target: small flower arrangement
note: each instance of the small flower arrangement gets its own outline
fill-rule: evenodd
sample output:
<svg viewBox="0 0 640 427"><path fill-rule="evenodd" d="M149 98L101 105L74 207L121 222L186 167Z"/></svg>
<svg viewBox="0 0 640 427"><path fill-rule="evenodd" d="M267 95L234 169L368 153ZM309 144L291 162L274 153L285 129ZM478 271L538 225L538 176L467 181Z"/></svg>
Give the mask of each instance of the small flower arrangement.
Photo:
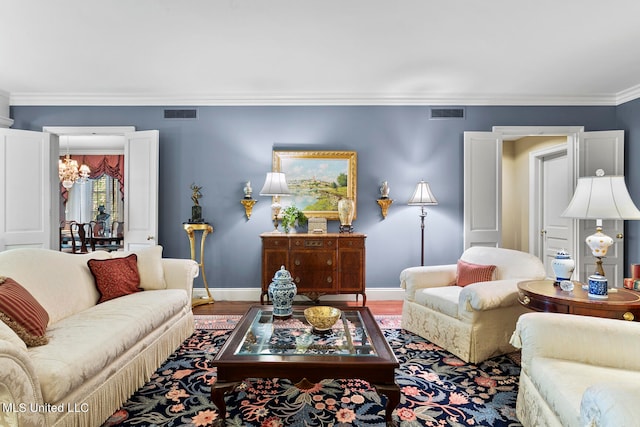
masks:
<svg viewBox="0 0 640 427"><path fill-rule="evenodd" d="M307 224L308 220L305 214L299 209L295 205L291 205L282 210L282 226L287 234L291 228L294 228L299 225L302 226Z"/></svg>

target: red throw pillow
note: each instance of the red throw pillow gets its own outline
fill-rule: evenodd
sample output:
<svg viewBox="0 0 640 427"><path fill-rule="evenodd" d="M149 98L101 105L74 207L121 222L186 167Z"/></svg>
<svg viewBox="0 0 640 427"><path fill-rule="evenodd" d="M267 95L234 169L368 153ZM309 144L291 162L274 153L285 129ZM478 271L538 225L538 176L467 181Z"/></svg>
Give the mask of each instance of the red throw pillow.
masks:
<svg viewBox="0 0 640 427"><path fill-rule="evenodd" d="M28 291L14 280L6 277L0 277L0 319L15 332L24 341L27 346L36 346L43 345L48 343L48 339L45 334L49 319L48 313L35 299Z"/></svg>
<svg viewBox="0 0 640 427"><path fill-rule="evenodd" d="M87 262L95 281L101 296L98 303L100 303L119 297L141 291L139 274L137 266L137 258L136 254L132 254L127 257L101 260L97 259L92 259Z"/></svg>
<svg viewBox="0 0 640 427"><path fill-rule="evenodd" d="M489 281L493 280L493 277L496 266L494 265L482 265L470 263L460 260L457 261L457 272L456 285L463 287L473 283Z"/></svg>

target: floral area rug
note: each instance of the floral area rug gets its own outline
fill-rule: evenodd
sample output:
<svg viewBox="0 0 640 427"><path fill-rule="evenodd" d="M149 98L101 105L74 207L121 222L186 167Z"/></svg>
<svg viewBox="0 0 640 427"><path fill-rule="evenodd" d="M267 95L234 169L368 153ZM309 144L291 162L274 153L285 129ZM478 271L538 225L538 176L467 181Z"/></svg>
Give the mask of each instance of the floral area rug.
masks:
<svg viewBox="0 0 640 427"><path fill-rule="evenodd" d="M215 319L196 319L196 330L164 364L103 426L208 426L263 427L298 426L386 426L384 411L386 398L377 394L368 383L360 380L325 380L316 384L311 383L295 385L285 379L247 379L226 396L227 416L223 422L210 399L211 386L215 381L215 370L210 363L229 335L236 320L224 315ZM393 316L376 317L401 366L396 373L396 381L401 390L401 402L392 414L396 425L403 427L426 426L450 427L465 426L520 426L515 414L515 403L520 370L516 358L508 356L497 357L476 365L466 363L439 347L416 335L395 327Z"/></svg>

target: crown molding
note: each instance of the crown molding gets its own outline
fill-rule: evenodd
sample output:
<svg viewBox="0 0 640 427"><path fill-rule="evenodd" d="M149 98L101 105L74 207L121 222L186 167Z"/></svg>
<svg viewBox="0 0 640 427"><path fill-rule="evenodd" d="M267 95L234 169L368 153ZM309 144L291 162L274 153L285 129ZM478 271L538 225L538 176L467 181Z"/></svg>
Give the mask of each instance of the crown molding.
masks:
<svg viewBox="0 0 640 427"><path fill-rule="evenodd" d="M618 105L619 95L559 96L486 94L487 95L377 94L339 93L335 94L321 93L304 93L287 95L281 94L227 94L223 95L135 94L128 93L114 94L88 93L21 93L10 93L10 106L17 106L344 106L405 106L418 105L422 106L445 105L488 106L613 106ZM640 86L624 94L625 101L640 97Z"/></svg>
<svg viewBox="0 0 640 427"><path fill-rule="evenodd" d="M618 93L616 99L616 105L618 105L640 98L640 85L639 85L626 89Z"/></svg>

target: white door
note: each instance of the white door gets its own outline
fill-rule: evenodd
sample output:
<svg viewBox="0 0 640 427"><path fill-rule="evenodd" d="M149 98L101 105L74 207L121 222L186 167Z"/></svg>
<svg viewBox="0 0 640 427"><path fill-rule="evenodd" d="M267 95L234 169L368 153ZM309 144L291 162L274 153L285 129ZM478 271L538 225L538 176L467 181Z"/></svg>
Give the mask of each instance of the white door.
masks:
<svg viewBox="0 0 640 427"><path fill-rule="evenodd" d="M567 172L568 167L567 149L566 145L536 152L531 154L534 159L534 174L535 180L531 206L538 221L537 230L538 243L534 253L543 261L548 277L555 278L552 266L552 262L559 250L573 252L572 220L561 216L571 200L573 192L573 181ZM576 254L570 253L574 259Z"/></svg>
<svg viewBox="0 0 640 427"><path fill-rule="evenodd" d="M502 183L502 147L503 143L502 134L495 132L464 132L464 249L474 246L484 246L499 247L501 242Z"/></svg>
<svg viewBox="0 0 640 427"><path fill-rule="evenodd" d="M157 244L158 220L158 189L159 167L159 132L155 130L125 133L125 166L124 231L124 251L134 250Z"/></svg>
<svg viewBox="0 0 640 427"><path fill-rule="evenodd" d="M0 250L22 247L32 247L52 249L58 249L59 199L53 195L58 193L59 181L57 175L58 143L57 138L47 133L8 129L0 129Z"/></svg>
<svg viewBox="0 0 640 427"><path fill-rule="evenodd" d="M596 169L603 169L606 175L624 175L624 131L616 130L615 131L581 132L578 137L577 151L578 177L595 176ZM603 232L614 239L614 243L609 249L603 261L603 267L610 286L621 287L624 279L624 247L623 243L624 221L618 221L604 220L603 225ZM576 220L578 232L579 245L580 281L586 283L587 277L595 272L595 259L584 242L587 237L595 232L596 220Z"/></svg>

